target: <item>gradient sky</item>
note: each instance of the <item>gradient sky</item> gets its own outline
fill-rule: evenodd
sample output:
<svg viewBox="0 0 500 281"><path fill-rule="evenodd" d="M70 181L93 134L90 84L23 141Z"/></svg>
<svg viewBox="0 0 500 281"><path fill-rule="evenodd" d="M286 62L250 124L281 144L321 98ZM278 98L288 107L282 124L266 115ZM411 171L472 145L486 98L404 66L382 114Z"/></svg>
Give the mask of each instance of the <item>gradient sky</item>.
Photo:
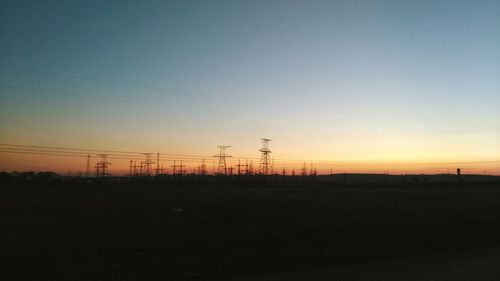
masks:
<svg viewBox="0 0 500 281"><path fill-rule="evenodd" d="M217 153L217 144L232 145L228 153L243 157L259 157L260 137L273 138L271 146L275 158L419 163L421 162L500 161L500 1L123 1L0 1L0 143L210 155ZM51 169L84 169L81 160L19 155L0 153L0 170ZM381 165L376 167L333 167L337 171L441 172L457 165L420 165L399 167ZM500 174L500 163L461 167L467 172ZM126 169L126 162L113 167ZM69 75L75 78L54 75L49 73Z"/></svg>

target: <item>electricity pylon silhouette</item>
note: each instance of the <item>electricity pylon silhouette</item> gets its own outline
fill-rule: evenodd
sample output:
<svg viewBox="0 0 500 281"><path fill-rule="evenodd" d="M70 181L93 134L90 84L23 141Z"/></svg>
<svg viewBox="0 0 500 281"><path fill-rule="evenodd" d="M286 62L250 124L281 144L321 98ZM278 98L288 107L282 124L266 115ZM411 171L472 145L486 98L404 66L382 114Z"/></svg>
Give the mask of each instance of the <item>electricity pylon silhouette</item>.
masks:
<svg viewBox="0 0 500 281"><path fill-rule="evenodd" d="M269 148L269 143L272 139L262 138L262 148L259 150L261 153L260 161L259 166L259 173L262 175L268 175L270 171L271 166L271 162L270 155L271 151Z"/></svg>
<svg viewBox="0 0 500 281"><path fill-rule="evenodd" d="M144 176L146 176L148 177L152 175L152 164L156 163L152 161L151 158L152 153L144 153L146 160L141 163L144 165Z"/></svg>
<svg viewBox="0 0 500 281"><path fill-rule="evenodd" d="M96 177L103 177L111 175L108 172L108 167L111 163L107 161L107 154L100 154L99 156L101 157L101 161L97 162L96 167L95 165L96 171Z"/></svg>
<svg viewBox="0 0 500 281"><path fill-rule="evenodd" d="M216 147L220 148L219 149L219 153L220 154L212 156L219 158L218 168L217 170L217 174L222 175L227 175L227 169L226 162L226 158L231 157L231 156L225 154L225 149L231 147L229 146L221 145Z"/></svg>
<svg viewBox="0 0 500 281"><path fill-rule="evenodd" d="M206 167L205 160L203 157L202 160L201 164L199 168L199 174L203 176L206 175Z"/></svg>

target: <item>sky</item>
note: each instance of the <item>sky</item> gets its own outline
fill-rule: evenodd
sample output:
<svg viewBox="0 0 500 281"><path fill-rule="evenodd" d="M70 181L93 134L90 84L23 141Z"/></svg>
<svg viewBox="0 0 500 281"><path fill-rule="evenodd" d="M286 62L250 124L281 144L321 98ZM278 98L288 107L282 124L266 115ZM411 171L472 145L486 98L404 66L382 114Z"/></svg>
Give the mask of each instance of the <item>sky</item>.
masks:
<svg viewBox="0 0 500 281"><path fill-rule="evenodd" d="M461 167L465 172L500 174L500 1L160 1L5 1L0 1L0 144L203 155L212 163L218 145L230 145L227 151L233 159L258 159L261 137L273 139L270 145L277 170L290 165L279 159L293 159L298 170L304 162L316 162L319 171L353 172L438 173ZM85 169L85 158L9 153L2 146L0 154L0 170L35 170L80 171ZM128 161L114 160L112 169L116 174L128 171ZM173 158L161 164L169 168Z"/></svg>

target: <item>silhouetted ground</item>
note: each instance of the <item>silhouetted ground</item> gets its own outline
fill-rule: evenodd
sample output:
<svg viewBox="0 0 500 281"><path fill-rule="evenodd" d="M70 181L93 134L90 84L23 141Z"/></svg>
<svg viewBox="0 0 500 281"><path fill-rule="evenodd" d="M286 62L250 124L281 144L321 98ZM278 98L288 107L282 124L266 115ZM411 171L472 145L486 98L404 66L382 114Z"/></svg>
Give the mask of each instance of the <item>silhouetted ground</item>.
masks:
<svg viewBox="0 0 500 281"><path fill-rule="evenodd" d="M367 187L363 188L319 187L309 188L167 187L140 185L66 185L55 187L0 187L0 245L1 253L0 280L295 280L500 280L500 188L491 184L455 188L434 186L398 188Z"/></svg>

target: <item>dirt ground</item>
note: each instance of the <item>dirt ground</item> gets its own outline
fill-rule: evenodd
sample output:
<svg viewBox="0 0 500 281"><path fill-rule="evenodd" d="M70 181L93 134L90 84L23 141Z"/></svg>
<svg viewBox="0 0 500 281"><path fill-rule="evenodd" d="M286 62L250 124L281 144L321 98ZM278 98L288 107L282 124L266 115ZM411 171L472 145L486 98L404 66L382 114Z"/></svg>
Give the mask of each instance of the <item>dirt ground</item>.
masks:
<svg viewBox="0 0 500 281"><path fill-rule="evenodd" d="M64 185L49 187L0 187L0 280L319 280L500 280L500 187L486 185L469 187L353 188L302 188L178 187L144 186L138 184L106 186Z"/></svg>

